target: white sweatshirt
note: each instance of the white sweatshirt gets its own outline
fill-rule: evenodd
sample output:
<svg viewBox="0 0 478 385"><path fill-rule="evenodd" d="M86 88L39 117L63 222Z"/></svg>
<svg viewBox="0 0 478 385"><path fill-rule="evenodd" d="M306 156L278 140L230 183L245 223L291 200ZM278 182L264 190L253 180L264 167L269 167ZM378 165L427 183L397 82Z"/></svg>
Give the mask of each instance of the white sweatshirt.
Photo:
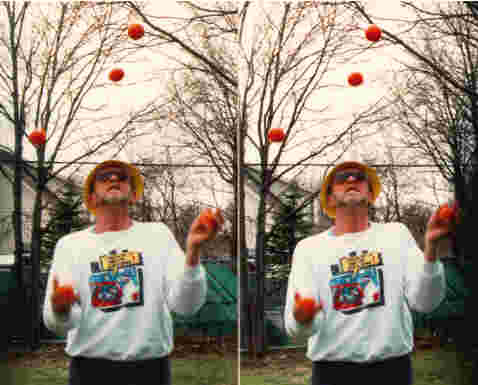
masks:
<svg viewBox="0 0 478 385"><path fill-rule="evenodd" d="M374 362L410 353L413 349L413 323L410 308L420 312L432 312L445 298L446 284L443 265L440 261L427 262L408 229L400 223L377 224L372 222L370 227L362 232L335 236L332 229L305 239L298 243L295 250L289 279L284 319L287 333L292 336L309 337L307 356L312 361ZM296 322L293 315L294 297L297 290L301 296L311 296L323 303L324 308L318 312L310 325L305 326Z"/></svg>
<svg viewBox="0 0 478 385"><path fill-rule="evenodd" d="M194 313L205 303L207 288L206 274L202 264L190 269L185 264L185 255L167 226L161 223L140 223L134 221L132 226L126 230L96 234L93 227L67 235L59 240L56 246L47 286L43 315L45 326L58 335L67 335L67 345L65 350L68 355L124 361L142 360L162 357L173 351L173 323L170 311L185 315ZM68 318L63 318L53 313L50 301L54 273L58 276L60 285L71 283L80 296L81 306L74 305Z"/></svg>

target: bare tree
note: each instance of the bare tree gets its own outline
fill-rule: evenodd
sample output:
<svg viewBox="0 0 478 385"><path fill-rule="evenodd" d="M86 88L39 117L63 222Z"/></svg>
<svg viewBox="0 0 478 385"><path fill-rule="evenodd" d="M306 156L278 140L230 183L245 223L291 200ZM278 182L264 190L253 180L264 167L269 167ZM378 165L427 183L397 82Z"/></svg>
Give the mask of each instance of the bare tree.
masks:
<svg viewBox="0 0 478 385"><path fill-rule="evenodd" d="M98 4L88 2L41 4L2 2L0 11L6 21L5 33L0 36L0 46L9 56L0 66L0 91L5 102L0 105L0 113L13 127L15 134L15 169L13 189L15 202L14 217L16 264L20 286L23 284L21 259L24 249L22 234L22 179L28 170L23 162L24 141L29 133L36 129L43 129L46 134L46 143L36 147L36 173L32 176L36 181L36 194L34 207L31 239L32 271L32 328L31 343L33 348L39 344L40 307L38 301L40 239L44 192L49 181L56 176L75 165L78 161L98 152L106 146L116 144L120 148L137 134L132 123L146 111L147 107L126 119L121 126L111 130L83 136L84 151L72 156L70 160L60 167L54 168L55 161L74 144L74 136L78 136L82 129L107 116L101 113L103 106L86 101L92 90L106 88L106 82L101 79L107 66L121 59L138 48L128 47L125 25L127 14L119 15L110 4Z"/></svg>
<svg viewBox="0 0 478 385"><path fill-rule="evenodd" d="M465 283L470 288L474 287L475 277L472 273L475 254L475 242L473 232L468 231L477 223L477 200L473 198L473 191L477 191L478 183L478 82L477 72L478 46L478 8L474 2L435 3L428 6L420 6L413 2L400 2L413 13L413 19L409 21L409 31L399 36L388 31L383 31L385 42L401 48L408 54L409 59L403 66L399 79L403 86L402 90L395 90L394 100L388 113L403 133L403 142L423 159L435 164L444 178L452 185L462 213L460 224L457 226L454 245L456 253L462 257L461 269L464 273ZM469 322L470 328L460 327L459 349L466 352L465 356L475 363L473 375L478 375L477 361L478 343L472 328L477 319ZM366 6L356 2L352 2L348 5L353 8L361 18L371 23L377 22L367 10Z"/></svg>
<svg viewBox="0 0 478 385"><path fill-rule="evenodd" d="M348 37L346 32L350 17L334 2L318 5L313 2L275 3L266 10L257 10L244 24L242 68L240 90L242 123L246 128L246 146L255 152L254 157L258 159L260 178L259 206L257 215L256 264L257 289L255 329L255 354L262 355L265 351L264 328L264 251L267 216L271 209L267 199L272 183L286 176L290 179L304 171L307 162L334 154L335 159L339 159L354 141L370 133L365 131L365 123L370 124L374 122L374 114L380 107L379 102L362 112L354 115L349 123L337 123L331 128L332 118L327 120L322 117L331 107L326 105L320 105L314 96L318 92L325 92L334 86L325 79L334 67L345 64L358 56L362 52ZM270 129L279 127L283 128L285 136L281 144L270 143L268 136ZM298 153L292 165L280 167L281 160L294 150ZM252 20L258 14L262 14L262 19ZM315 135L311 134L311 129L322 133Z"/></svg>
<svg viewBox="0 0 478 385"><path fill-rule="evenodd" d="M189 169L174 164L170 147L166 146L164 152L164 163L158 164L153 163L153 157L141 157L138 165L145 180L145 189L142 200L133 206L132 211L133 218L143 221L158 221L164 223L170 228L181 247L186 250L186 238L191 224L204 208L204 204L195 193L197 184L193 179ZM229 253L232 247L231 243L232 239L231 224L234 217L234 202L223 210L225 222L222 230L215 239L203 246L201 251L203 256L223 256ZM213 196L215 191L210 191Z"/></svg>
<svg viewBox="0 0 478 385"><path fill-rule="evenodd" d="M187 135L175 137L177 144L183 145L182 152L188 151L192 154L191 161L198 159L208 161L222 180L231 185L234 185L235 149L235 134L237 122L237 62L238 46L236 40L238 13L235 3L229 2L206 3L196 2L183 2L183 6L190 11L190 15L174 22L174 31L167 30L145 11L141 11L135 2L126 2L151 30L151 45L163 49L165 45L180 47L179 54L174 59L176 66L170 70L171 76L168 86L168 94L158 107L154 119L163 121Z"/></svg>
<svg viewBox="0 0 478 385"><path fill-rule="evenodd" d="M174 59L175 64L171 71L171 77L168 83L168 94L157 109L154 119L165 122L168 126L176 129L183 134L175 137L175 141L181 148L181 158L192 164L198 161L208 163L215 176L233 187L236 196L238 174L237 145L238 99L237 89L238 49L237 37L239 16L238 4L231 2L196 2L181 2L187 12L183 18L169 18L168 24L162 23L147 9L141 10L136 2L126 2L126 6L133 10L151 31L149 46L164 50L164 46L176 48L177 55L171 54L169 59ZM236 255L236 239L238 221L235 215L232 223L233 249L231 255L234 259Z"/></svg>
<svg viewBox="0 0 478 385"><path fill-rule="evenodd" d="M177 18L173 30L167 30L159 23L155 15L143 10L142 2L124 2L126 6L136 13L152 31L150 34L152 38L151 46L175 45L190 58L196 59L198 64L197 70L206 73L213 73L222 79L223 84L233 90L237 87L236 74L223 67L222 63L217 61L210 50L206 51L200 45L208 45L205 38L213 39L217 36L226 37L233 41L237 32L238 16L238 10L235 2L203 2L199 1L193 2L188 1L181 4L191 10L192 15L181 18ZM203 31L193 30L196 25Z"/></svg>
<svg viewBox="0 0 478 385"><path fill-rule="evenodd" d="M232 216L231 212L233 208L231 204L225 212L224 218L225 220L225 230L220 232L215 239L204 245L201 249L201 253L202 257L215 259L213 258L224 256L224 253L230 250L230 246L232 239L232 235L230 231L230 226L227 225L231 223ZM175 234L179 244L185 249L187 233L193 221L199 214L203 208L203 205L199 202L192 202L190 203L181 205L179 208L177 218L177 226L178 232Z"/></svg>
<svg viewBox="0 0 478 385"><path fill-rule="evenodd" d="M409 54L410 60L403 64L403 70L396 76L402 86L394 88L389 110L385 112L402 131L404 144L416 153L420 158L431 162L437 166L444 179L454 186L456 197L463 209L463 226L474 221L471 216L474 211L470 210L474 205L471 192L478 180L476 176L478 147L478 88L477 65L478 15L474 3L458 2L432 5L424 9L411 2L402 2L403 6L408 7L414 14L408 34L397 36L385 30L383 32L386 44L393 44L401 47ZM349 6L354 8L360 16L369 22L375 22L364 6L356 2L352 2ZM462 238L463 253L471 258L473 254L471 246L466 240Z"/></svg>
<svg viewBox="0 0 478 385"><path fill-rule="evenodd" d="M145 188L143 200L135 206L135 216L145 221L159 221L164 223L171 227L174 234L178 235L178 222L177 217L179 212L178 208L181 203L181 197L187 193L191 194L193 190L193 186L187 181L188 177L187 170L176 168L172 165L170 149L166 146L165 153L165 157L166 163L158 164L153 163L154 159L150 157L139 156L140 164L138 165L145 180Z"/></svg>
<svg viewBox="0 0 478 385"><path fill-rule="evenodd" d="M423 177L420 173L402 166L404 157L403 154L397 155L393 153L394 147L389 143L384 143L384 146L379 149L382 155L380 159L376 156L370 158L370 152L363 155L363 159L367 164L376 165L377 174L380 179L382 188L379 198L370 209L370 219L379 222L399 222L406 225L421 248L424 249L424 237L428 221L433 209L430 203L424 202L417 194L419 188L424 187ZM398 159L402 160L400 163Z"/></svg>

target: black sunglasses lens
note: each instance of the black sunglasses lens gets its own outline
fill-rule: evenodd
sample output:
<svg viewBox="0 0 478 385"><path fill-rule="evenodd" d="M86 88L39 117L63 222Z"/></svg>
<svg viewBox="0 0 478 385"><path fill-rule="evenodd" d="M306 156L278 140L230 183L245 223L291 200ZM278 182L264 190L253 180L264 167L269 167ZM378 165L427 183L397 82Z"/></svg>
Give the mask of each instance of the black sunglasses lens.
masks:
<svg viewBox="0 0 478 385"><path fill-rule="evenodd" d="M334 179L336 183L343 183L351 176L353 176L355 180L360 181L362 181L366 179L366 175L364 172L360 171L356 172L355 171L351 171L349 172L345 172L337 173Z"/></svg>
<svg viewBox="0 0 478 385"><path fill-rule="evenodd" d="M125 181L128 179L128 175L122 172L110 171L112 172L108 172L100 174L97 175L96 178L98 181L104 182L111 179L112 176L115 175L119 181Z"/></svg>
<svg viewBox="0 0 478 385"><path fill-rule="evenodd" d="M362 181L366 179L366 174L364 172L360 171L360 172L355 173L354 177L359 181Z"/></svg>

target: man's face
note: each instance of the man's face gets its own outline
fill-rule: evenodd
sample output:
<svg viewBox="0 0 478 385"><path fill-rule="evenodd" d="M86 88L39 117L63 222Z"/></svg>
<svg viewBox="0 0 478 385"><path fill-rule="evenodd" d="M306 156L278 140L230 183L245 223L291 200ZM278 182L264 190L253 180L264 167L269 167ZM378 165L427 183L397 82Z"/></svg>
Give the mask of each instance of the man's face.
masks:
<svg viewBox="0 0 478 385"><path fill-rule="evenodd" d="M93 192L91 196L96 207L105 206L127 206L130 201L132 202L134 198L134 193L131 187L131 180L127 170L117 166L105 167L98 170L95 175L94 188Z"/></svg>
<svg viewBox="0 0 478 385"><path fill-rule="evenodd" d="M346 168L335 173L331 186L331 191L328 197L329 205L332 207L367 207L369 202L372 200L372 193L365 172L357 168Z"/></svg>

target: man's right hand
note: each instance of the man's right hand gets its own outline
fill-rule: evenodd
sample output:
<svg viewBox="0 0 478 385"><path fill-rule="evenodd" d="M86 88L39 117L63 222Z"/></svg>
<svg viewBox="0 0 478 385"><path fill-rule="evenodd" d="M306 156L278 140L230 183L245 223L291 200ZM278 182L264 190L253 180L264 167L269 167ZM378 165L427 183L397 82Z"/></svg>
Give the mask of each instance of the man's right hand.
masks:
<svg viewBox="0 0 478 385"><path fill-rule="evenodd" d="M79 302L80 300L78 296L74 294L74 288L70 285L64 285L60 286L56 275L53 279L53 291L50 298L52 306L54 312L60 315L64 316L69 314L72 306L75 302Z"/></svg>
<svg viewBox="0 0 478 385"><path fill-rule="evenodd" d="M305 326L311 323L318 311L323 308L322 304L317 304L314 298L302 297L300 295L297 291L295 295L295 300L293 312L294 317L297 322Z"/></svg>

